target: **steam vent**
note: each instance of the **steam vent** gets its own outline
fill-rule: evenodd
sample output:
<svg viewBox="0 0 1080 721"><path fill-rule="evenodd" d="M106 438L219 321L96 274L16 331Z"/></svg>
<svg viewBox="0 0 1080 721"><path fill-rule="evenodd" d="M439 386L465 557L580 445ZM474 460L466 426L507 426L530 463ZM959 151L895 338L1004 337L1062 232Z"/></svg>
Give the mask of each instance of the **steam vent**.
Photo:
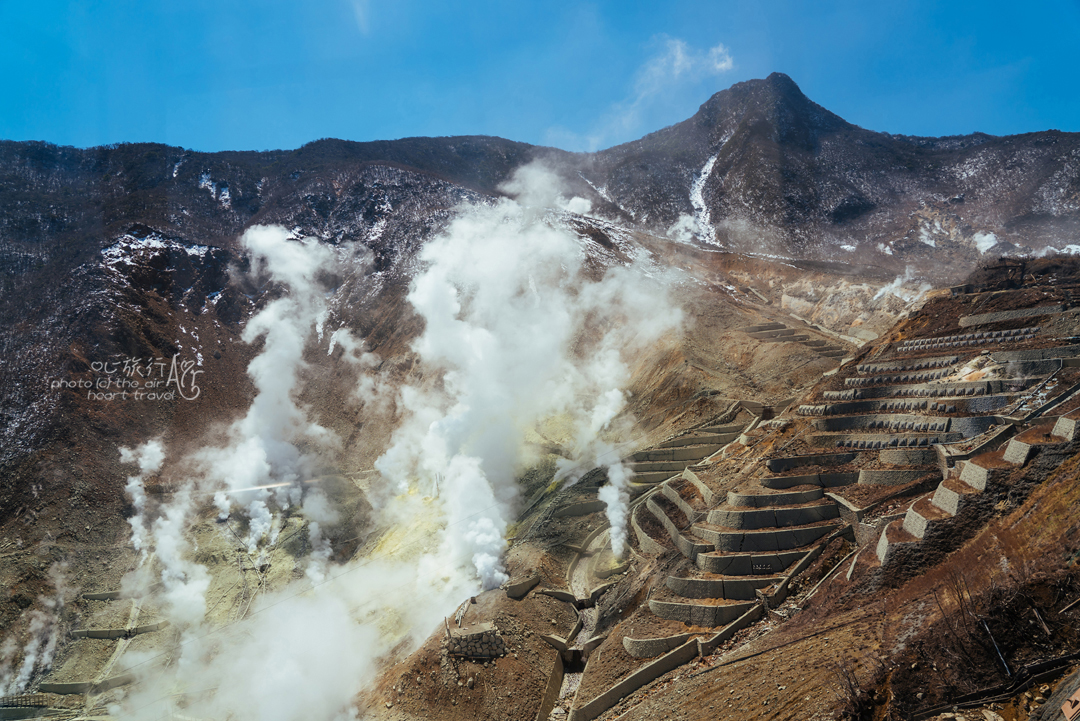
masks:
<svg viewBox="0 0 1080 721"><path fill-rule="evenodd" d="M295 150L207 153L163 145L122 143L85 150L32 141L0 144L0 719L271 721L658 721L1077 721L1080 699L1080 134L1046 130L1013 136L911 137L859 128L815 103L780 73L720 90L684 121L596 153L574 153L481 135L359 143L325 138Z"/></svg>

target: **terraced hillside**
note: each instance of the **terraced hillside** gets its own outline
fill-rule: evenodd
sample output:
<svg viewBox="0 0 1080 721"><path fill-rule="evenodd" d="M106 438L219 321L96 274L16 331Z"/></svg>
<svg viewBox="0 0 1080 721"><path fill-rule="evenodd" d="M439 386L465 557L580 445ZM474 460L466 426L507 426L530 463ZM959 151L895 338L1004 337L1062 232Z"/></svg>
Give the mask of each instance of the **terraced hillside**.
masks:
<svg viewBox="0 0 1080 721"><path fill-rule="evenodd" d="M1076 618L1080 579L1073 568L1080 545L1080 514L1060 512L1078 497L1077 463L1080 403L1080 309L1059 301L1070 279L1032 279L1009 290L964 287L939 292L880 342L867 345L790 406L768 407L749 400L660 444L633 454L632 550L627 563L611 558L602 523L582 538L565 577L536 578L536 592L560 598L587 618L571 637L550 640L560 654L534 718L562 719L729 718L822 718L845 709L859 717L930 713L954 701L1019 711L1039 706L1024 695L1029 666L1056 683L1079 648ZM1031 621L1048 624L1042 641L1009 626L1016 592L1027 594ZM580 494L572 504L555 503L554 515L586 518L600 506ZM783 329L758 325L742 331L757 337ZM1049 517L1031 516L1034 504L1059 509ZM1024 574L1000 571L1012 564L1023 564ZM977 627L961 614L977 613ZM928 679L923 665L940 669Z"/></svg>

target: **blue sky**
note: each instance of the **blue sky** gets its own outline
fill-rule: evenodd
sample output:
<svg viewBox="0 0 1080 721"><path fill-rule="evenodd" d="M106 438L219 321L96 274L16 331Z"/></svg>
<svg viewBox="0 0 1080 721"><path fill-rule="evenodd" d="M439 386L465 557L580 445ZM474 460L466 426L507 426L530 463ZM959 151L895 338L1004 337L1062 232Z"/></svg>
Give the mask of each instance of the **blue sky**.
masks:
<svg viewBox="0 0 1080 721"><path fill-rule="evenodd" d="M0 0L0 138L86 146L125 141L155 141L201 150L293 148L320 137L372 140L424 135L487 134L574 150L593 150L621 143L687 118L712 94L737 82L779 71L789 74L810 98L863 128L904 134L945 135L978 131L1007 134L1054 128L1080 132L1080 0L1049 0L1028 5L1012 2L885 2L735 1L603 2L317 0L81 2Z"/></svg>

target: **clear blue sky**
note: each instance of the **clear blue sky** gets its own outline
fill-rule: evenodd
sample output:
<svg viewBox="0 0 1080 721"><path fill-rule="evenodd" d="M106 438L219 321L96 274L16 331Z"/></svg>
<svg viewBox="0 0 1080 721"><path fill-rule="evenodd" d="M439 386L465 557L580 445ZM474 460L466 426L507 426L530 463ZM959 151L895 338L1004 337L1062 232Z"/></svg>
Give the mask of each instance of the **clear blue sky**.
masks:
<svg viewBox="0 0 1080 721"><path fill-rule="evenodd" d="M896 133L943 136L978 131L1007 134L1053 128L1080 132L1080 0L1035 2L853 2L680 0L665 2L593 2L361 0L214 0L80 2L0 0L0 138L86 146L125 141L156 141L201 150L293 148L320 137L366 140L425 135L487 134L574 150L596 149L623 142L689 117L711 94L734 83L778 71L789 74L810 98L862 127Z"/></svg>

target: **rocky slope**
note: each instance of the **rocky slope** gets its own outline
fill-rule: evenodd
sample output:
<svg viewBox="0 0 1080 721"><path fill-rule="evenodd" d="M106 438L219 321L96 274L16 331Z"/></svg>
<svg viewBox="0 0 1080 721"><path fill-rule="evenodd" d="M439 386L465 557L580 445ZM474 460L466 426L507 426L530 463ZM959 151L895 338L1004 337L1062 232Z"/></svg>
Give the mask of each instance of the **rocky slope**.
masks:
<svg viewBox="0 0 1080 721"><path fill-rule="evenodd" d="M982 134L944 138L907 137L861 129L809 100L789 77L776 73L764 80L744 82L711 97L693 118L640 139L596 154L591 165L581 164L584 175L636 221L667 229L683 215L692 216L698 237L730 247L791 257L844 257L848 253L901 256L906 260L948 257L969 263L998 242L1038 248L1070 244L1080 226L1080 139L1074 134L1050 131L1000 138Z"/></svg>
<svg viewBox="0 0 1080 721"><path fill-rule="evenodd" d="M323 328L349 327L379 357L379 376L392 386L437 387L442 379L418 366L412 344L425 328L405 297L421 265L417 254L456 217L459 206L496 204L517 170L538 162L559 178L542 200L546 225L572 233L594 277L636 260L657 273L667 273L692 332L639 353L627 384L636 440L644 446L731 409L734 400L754 399L759 410L803 393L861 344L886 334L917 300L920 282L955 282L975 262L1007 249L1036 252L1069 244L1080 219L1080 139L1051 131L1009 138L901 138L856 128L806 99L787 76L775 75L718 93L691 119L625 145L586 156L486 137L410 139L373 143L321 140L294 151L207 154L139 143L84 150L33 143L0 142L0 343L5 359L0 382L0 575L8 594L0 597L0 627L21 641L41 632L34 614L60 603L66 625L92 616L88 603L72 604L78 586L113 584L137 562L126 519L133 514L118 449L158 437L177 452L201 443L245 412L256 392L247 365L261 345L243 341L245 323L287 291L255 274L237 238L255 224L277 224L329 247L340 261L331 277L320 278L328 311L304 352L300 401L342 441L340 454L320 472L363 474L386 448L393 425L370 420L353 397L355 378ZM104 377L130 377L125 362L163 376L173 358L187 367L186 394L151 399L94 396L121 389L94 385ZM230 598L226 574L258 570L253 558L237 564L209 508L199 518L206 562L237 618L251 598ZM72 677L99 660L100 650L72 651L64 641L58 657ZM370 533L359 510L334 552L347 558ZM795 340L747 336L736 331L752 325L779 326ZM553 474L530 469L530 496L543 489ZM545 464L566 451L546 438ZM272 583L286 584L295 568L279 567ZM168 495L173 477L152 479L156 490ZM66 587L49 569L65 565ZM547 535L581 530L553 524ZM345 493L349 509L366 505Z"/></svg>

